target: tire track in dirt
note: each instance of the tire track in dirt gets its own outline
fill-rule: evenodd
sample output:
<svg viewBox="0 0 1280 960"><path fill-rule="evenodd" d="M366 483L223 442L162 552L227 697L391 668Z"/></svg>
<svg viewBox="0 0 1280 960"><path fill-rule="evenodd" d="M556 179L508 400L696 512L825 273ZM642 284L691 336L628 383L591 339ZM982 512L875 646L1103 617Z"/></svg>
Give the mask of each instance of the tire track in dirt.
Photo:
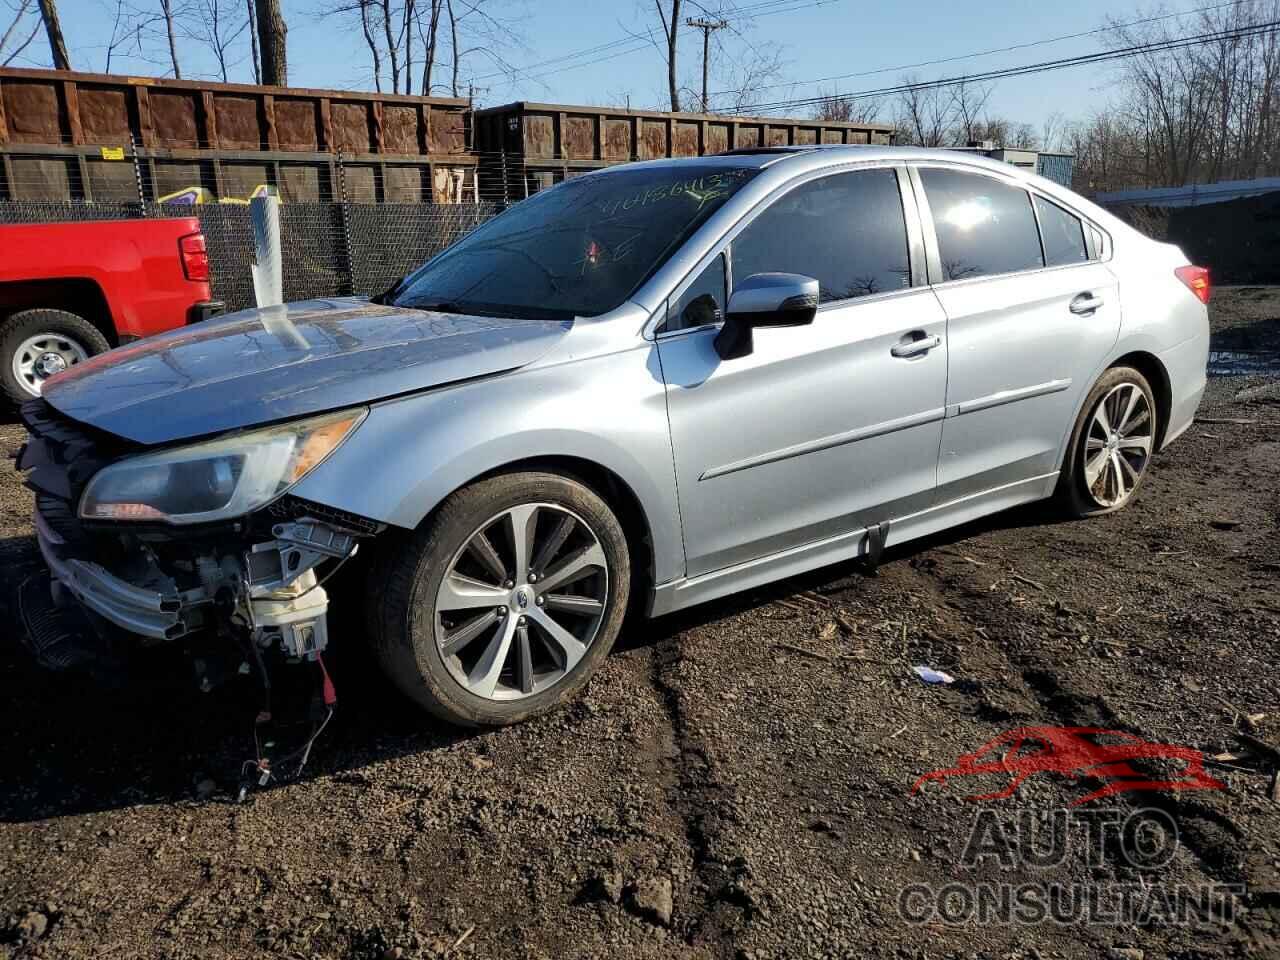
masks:
<svg viewBox="0 0 1280 960"><path fill-rule="evenodd" d="M669 805L680 818L693 863L694 880L689 891L688 906L699 906L685 918L684 934L687 944L716 950L726 957L732 955L734 939L751 919L753 904L742 883L748 867L744 856L729 842L726 824L735 818L733 790L717 778L714 762L691 717L681 676L686 664L681 647L682 634L678 632L655 645L651 652L651 681L666 712L672 737L672 752L667 758L665 783Z"/></svg>
<svg viewBox="0 0 1280 960"><path fill-rule="evenodd" d="M1035 634L1043 632L1043 625L1023 613L1023 607L1007 604L1007 595L976 589L969 577L932 568L932 578L944 586L946 594L959 599L959 607L968 619L977 624L1001 624L1012 619L1012 625L988 631L1047 718L1063 725L1104 727L1129 732L1148 741L1160 738L1136 723L1132 716L1112 704L1104 693L1056 670L1047 659L1026 648L1009 633ZM1226 883L1248 882L1245 831L1226 814L1184 792L1149 792L1142 794L1142 804L1135 804L1122 794L1110 799L1128 808L1154 807L1168 814L1177 825L1182 842L1196 856L1204 873L1211 879ZM1137 762L1134 766L1155 774L1153 766ZM1089 781L1100 786L1102 781Z"/></svg>

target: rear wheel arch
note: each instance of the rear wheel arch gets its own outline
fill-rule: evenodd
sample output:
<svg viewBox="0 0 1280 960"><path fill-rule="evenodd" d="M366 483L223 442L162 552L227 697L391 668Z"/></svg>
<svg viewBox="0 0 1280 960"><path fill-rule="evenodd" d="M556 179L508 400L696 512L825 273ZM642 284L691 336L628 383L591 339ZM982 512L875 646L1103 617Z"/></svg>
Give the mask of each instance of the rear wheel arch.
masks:
<svg viewBox="0 0 1280 960"><path fill-rule="evenodd" d="M0 282L0 322L17 313L33 309L49 309L60 310L77 315L91 324L101 333L111 346L119 346L119 334L106 296L101 287L94 279L81 278L40 279Z"/></svg>
<svg viewBox="0 0 1280 960"><path fill-rule="evenodd" d="M1155 441L1155 451L1162 447L1167 430L1172 408L1171 382L1166 368L1156 355L1147 351L1137 350L1118 357L1107 368L1131 367L1143 374L1150 386L1156 402L1157 424L1157 433Z"/></svg>

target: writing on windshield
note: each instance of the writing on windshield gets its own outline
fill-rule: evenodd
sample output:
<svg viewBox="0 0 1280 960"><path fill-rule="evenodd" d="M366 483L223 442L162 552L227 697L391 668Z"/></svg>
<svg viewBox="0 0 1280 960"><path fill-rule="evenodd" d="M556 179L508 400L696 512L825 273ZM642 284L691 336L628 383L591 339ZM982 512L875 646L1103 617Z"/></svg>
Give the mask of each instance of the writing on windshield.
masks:
<svg viewBox="0 0 1280 960"><path fill-rule="evenodd" d="M621 305L715 211L757 173L754 169L730 166L697 169L695 177L687 165L616 170L569 180L518 204L455 244L407 279L393 299L398 306L425 309L444 303L453 311L552 319L601 315Z"/></svg>

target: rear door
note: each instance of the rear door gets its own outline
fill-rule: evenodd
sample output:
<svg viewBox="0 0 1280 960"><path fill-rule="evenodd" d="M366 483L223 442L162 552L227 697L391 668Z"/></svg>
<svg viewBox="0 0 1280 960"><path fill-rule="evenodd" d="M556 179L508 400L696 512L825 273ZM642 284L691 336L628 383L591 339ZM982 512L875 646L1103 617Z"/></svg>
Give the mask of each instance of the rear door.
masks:
<svg viewBox="0 0 1280 960"><path fill-rule="evenodd" d="M827 173L789 188L770 202L671 298L667 321L657 338L665 378L689 577L826 539L926 507L932 502L946 382L945 315L924 280L922 240L906 169L879 167ZM755 330L753 354L725 362L713 347L728 289L734 282L763 271L800 273L819 280L820 306L812 325Z"/></svg>
<svg viewBox="0 0 1280 960"><path fill-rule="evenodd" d="M1097 260L1097 240L1078 216L1013 179L957 167L921 165L913 173L922 190L933 287L947 315L949 374L938 473L938 500L944 502L1010 484L1048 478L1056 471L1058 454L1083 394L1090 389L1093 376L1118 337L1120 317L1118 285L1110 270Z"/></svg>

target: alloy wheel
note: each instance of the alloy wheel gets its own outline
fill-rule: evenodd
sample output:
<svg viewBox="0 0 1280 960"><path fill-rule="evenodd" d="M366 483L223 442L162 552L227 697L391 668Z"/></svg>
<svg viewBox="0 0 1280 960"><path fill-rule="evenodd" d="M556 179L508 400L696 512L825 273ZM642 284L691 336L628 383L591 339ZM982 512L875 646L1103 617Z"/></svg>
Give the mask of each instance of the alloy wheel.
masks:
<svg viewBox="0 0 1280 960"><path fill-rule="evenodd" d="M514 506L488 520L470 535L449 563L436 595L434 632L437 645L451 676L468 692L488 700L519 700L548 689L572 671L596 638L606 610L609 571L606 556L597 535L581 517L554 503L533 503Z"/></svg>
<svg viewBox="0 0 1280 960"><path fill-rule="evenodd" d="M1097 405L1089 421L1083 461L1084 481L1090 496L1100 506L1108 508L1121 505L1130 497L1149 462L1152 451L1154 422L1150 403L1146 394L1136 383L1120 383L1107 393Z"/></svg>
<svg viewBox="0 0 1280 960"><path fill-rule="evenodd" d="M12 369L15 380L33 396L41 396L43 382L50 377L88 358L89 352L77 341L62 334L45 332L36 334L22 341L13 355Z"/></svg>

